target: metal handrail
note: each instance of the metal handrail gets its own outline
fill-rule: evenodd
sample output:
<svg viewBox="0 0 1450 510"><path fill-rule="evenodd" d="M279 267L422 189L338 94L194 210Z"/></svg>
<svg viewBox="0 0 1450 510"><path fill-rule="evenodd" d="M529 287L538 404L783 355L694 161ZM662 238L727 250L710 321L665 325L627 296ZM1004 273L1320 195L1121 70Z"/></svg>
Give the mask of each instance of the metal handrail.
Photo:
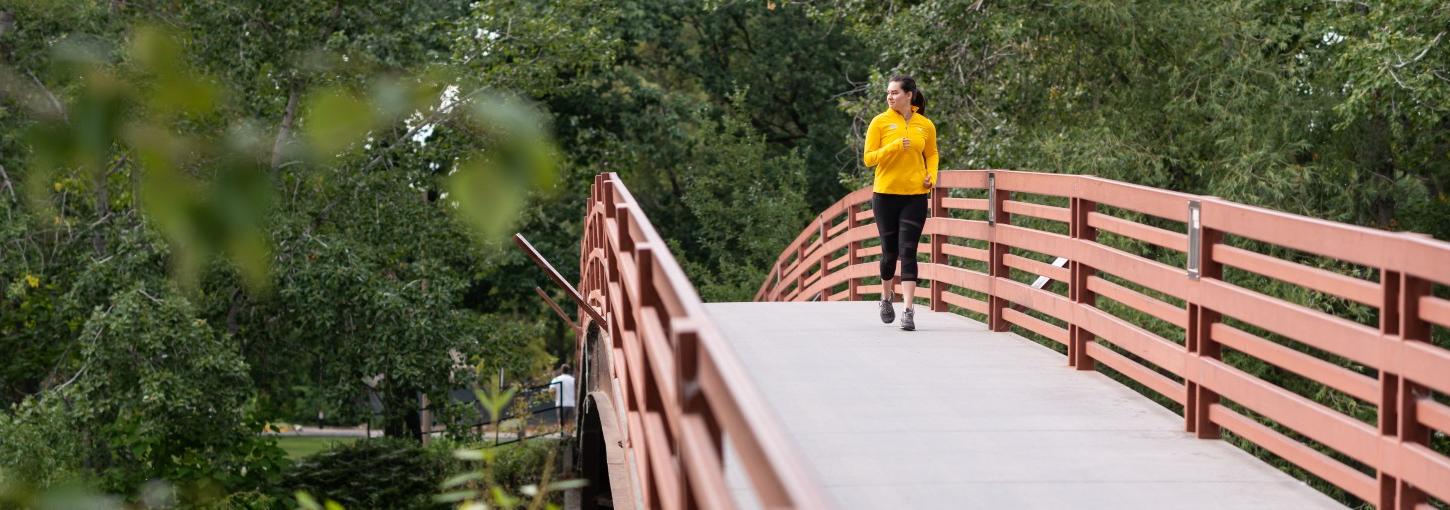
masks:
<svg viewBox="0 0 1450 510"><path fill-rule="evenodd" d="M1098 362L1184 406L1185 428L1202 438L1218 438L1224 428L1379 508L1412 508L1433 498L1450 502L1450 458L1429 446L1431 430L1450 433L1450 408L1429 395L1450 395L1450 351L1431 343L1432 327L1450 328L1450 301L1433 295L1433 285L1450 285L1450 244L1417 234L1395 233L1320 220L1206 197L1155 189L1087 176L993 170L943 171L930 199L931 214L923 233L931 235L929 262L919 263L919 277L929 282L929 304L935 311L965 310L984 314L992 331L1008 331L1014 326L1065 346L1070 367L1091 371ZM853 300L882 292L882 286L860 282L875 275L877 262L864 260L880 251L862 244L876 235L868 207L872 190L862 188L818 214L783 251L756 295L757 301ZM1377 425L1367 424L1222 362L1224 346L1378 406ZM1380 317L1378 329L1234 285L1222 277L1226 266L1372 307ZM1378 273L1378 281L1352 277L1234 246L1229 237L1254 241L1371 268ZM1181 344L1104 311L1095 304L1098 294L1184 330ZM1098 243L1099 230L1187 255L1181 268ZM1260 337L1223 320L1227 316L1367 368L1353 371L1322 357ZM1261 422L1267 419L1375 470L1373 477ZM1066 296L1013 280L1012 269L1069 283ZM1098 210L1100 204L1181 225L1182 231L1142 223ZM1067 225L1068 235L1013 224L1016 214ZM1108 274L1183 302L1182 307L1115 283L1098 275ZM1013 192L1068 199L1068 208L1012 199ZM1012 253L1016 250L1066 258L1066 269ZM953 209L986 212L985 221L952 217ZM948 262L961 259L983 262L987 271L974 271ZM987 191L985 199L951 197L956 189ZM987 242L987 250L950 242L955 237ZM1258 420L1220 402L1222 398L1263 418ZM985 301L956 291L954 287L986 295Z"/></svg>

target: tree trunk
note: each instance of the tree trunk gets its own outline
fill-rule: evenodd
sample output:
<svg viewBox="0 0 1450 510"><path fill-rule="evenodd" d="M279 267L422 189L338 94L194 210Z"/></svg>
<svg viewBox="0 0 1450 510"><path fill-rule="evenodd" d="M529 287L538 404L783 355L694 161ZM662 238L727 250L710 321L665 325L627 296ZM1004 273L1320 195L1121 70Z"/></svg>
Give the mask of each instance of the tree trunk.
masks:
<svg viewBox="0 0 1450 510"><path fill-rule="evenodd" d="M421 419L418 398L418 392L407 390L388 391L384 409L386 418L384 429L385 436L399 438L408 438L421 443L422 438Z"/></svg>

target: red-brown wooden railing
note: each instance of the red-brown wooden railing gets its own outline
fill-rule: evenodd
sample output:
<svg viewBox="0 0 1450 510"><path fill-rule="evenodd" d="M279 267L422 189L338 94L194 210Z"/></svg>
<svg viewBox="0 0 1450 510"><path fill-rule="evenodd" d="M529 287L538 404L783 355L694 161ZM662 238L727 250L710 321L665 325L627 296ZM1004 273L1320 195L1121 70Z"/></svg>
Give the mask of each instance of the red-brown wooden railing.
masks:
<svg viewBox="0 0 1450 510"><path fill-rule="evenodd" d="M1217 438L1223 428L1379 508L1429 508L1430 497L1450 503L1450 458L1430 446L1431 433L1450 434L1450 408L1432 396L1450 397L1450 351L1432 344L1432 328L1450 328L1450 301L1432 295L1432 287L1450 284L1450 244L1414 234L1394 233L1309 218L1206 197L1166 191L1087 176L1006 171L944 171L930 199L929 242L922 250L930 262L919 263L919 277L932 283L924 294L932 310L947 311L948 305L985 315L992 331L1009 331L1013 325L1065 346L1069 366L1091 371L1098 362L1183 406L1187 430L1202 438ZM877 235L870 209L871 189L853 192L816 217L783 252L755 298L759 300L854 300L881 293L881 286L860 281L877 276L880 248L863 246ZM1224 363L1224 346L1377 407L1377 424L1368 423ZM1225 267L1261 275L1318 295L1361 304L1379 314L1378 328L1235 285L1224 278ZM1228 237L1295 251L1360 266L1377 279L1359 278L1232 245ZM1098 295L1182 329L1184 342L1166 339L1097 305ZM1178 267L1099 242L1099 232L1154 245L1161 252L1177 252L1189 267ZM1222 398L1360 464L1358 468L1219 402ZM1014 270L1067 283L1066 295L1024 284L1011 277ZM1298 349L1236 327L1229 318L1312 348ZM1182 306L1115 283L1103 274L1172 298ZM1032 253L1069 260L1066 269L1032 259ZM1057 225L1058 233L1012 221L1017 216L1031 217L1033 225ZM1181 230L1135 222L1137 215L1160 218L1154 223L1181 226ZM979 190L986 193L980 198L952 197L952 190ZM956 266L962 260L978 260L986 272ZM986 220L960 219L967 214L960 211L985 211ZM1013 193L1058 199L1015 200ZM976 247L948 240L977 240ZM982 299L952 289L972 290Z"/></svg>
<svg viewBox="0 0 1450 510"><path fill-rule="evenodd" d="M592 322L606 334L598 359L591 366L601 371L583 382L586 393L599 390L609 396L614 421L623 427L625 447L634 453L634 477L644 508L734 508L734 500L725 480L723 442L728 438L763 508L828 508L830 502L743 368L707 314L696 291L636 201L615 173L597 175L591 191L581 248L579 291L595 312L579 311L586 332ZM585 338L580 338L579 366L585 366ZM611 487L617 498L633 491L628 487Z"/></svg>

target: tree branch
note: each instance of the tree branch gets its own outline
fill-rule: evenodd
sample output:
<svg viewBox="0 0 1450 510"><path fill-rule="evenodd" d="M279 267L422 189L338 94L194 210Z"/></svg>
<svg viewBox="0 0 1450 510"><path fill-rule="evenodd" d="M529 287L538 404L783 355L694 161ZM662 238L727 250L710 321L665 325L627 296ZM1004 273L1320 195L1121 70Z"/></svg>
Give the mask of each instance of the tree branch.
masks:
<svg viewBox="0 0 1450 510"><path fill-rule="evenodd" d="M67 113L63 106L56 96L44 85L32 71L27 69L26 74L30 76L36 85L45 95L51 103L57 114L68 123L69 122Z"/></svg>
<svg viewBox="0 0 1450 510"><path fill-rule="evenodd" d="M18 201L13 188L13 184L3 165L0 165L0 182L9 192L13 201Z"/></svg>
<svg viewBox="0 0 1450 510"><path fill-rule="evenodd" d="M1439 43L1446 32L1442 31L1437 34L1433 40L1414 57L1408 62L1401 59L1399 63L1394 65L1395 68L1399 69L1415 63L1422 59L1428 52L1431 49Z"/></svg>
<svg viewBox="0 0 1450 510"><path fill-rule="evenodd" d="M298 86L294 84L291 88L287 104L285 108L285 113L274 144L271 161L271 168L274 174L282 167L283 148L290 137L294 124L297 105L299 98L299 93Z"/></svg>

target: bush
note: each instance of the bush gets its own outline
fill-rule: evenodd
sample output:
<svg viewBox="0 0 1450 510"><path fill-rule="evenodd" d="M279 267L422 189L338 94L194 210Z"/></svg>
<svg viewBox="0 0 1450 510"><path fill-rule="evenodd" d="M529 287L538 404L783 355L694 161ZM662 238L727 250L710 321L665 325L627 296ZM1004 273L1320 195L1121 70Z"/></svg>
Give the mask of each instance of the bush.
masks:
<svg viewBox="0 0 1450 510"><path fill-rule="evenodd" d="M439 452L429 450L412 441L386 438L360 441L336 446L323 452L301 459L284 478L283 485L288 491L305 491L320 501L331 499L351 510L409 508L446 508L430 501L438 491L439 484L449 475L454 463Z"/></svg>
<svg viewBox="0 0 1450 510"><path fill-rule="evenodd" d="M523 486L538 483L544 471L547 458L552 451L555 456L554 462L555 480L562 464L558 449L561 443L551 440L530 440L498 447L492 469L494 480L499 487L511 492L517 491Z"/></svg>

